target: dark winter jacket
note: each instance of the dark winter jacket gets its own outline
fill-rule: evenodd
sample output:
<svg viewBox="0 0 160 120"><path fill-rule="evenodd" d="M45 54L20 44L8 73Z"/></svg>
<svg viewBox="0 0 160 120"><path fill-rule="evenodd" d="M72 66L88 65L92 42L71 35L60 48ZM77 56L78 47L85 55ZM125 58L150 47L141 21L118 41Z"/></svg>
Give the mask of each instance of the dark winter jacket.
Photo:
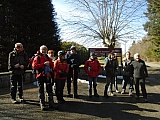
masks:
<svg viewBox="0 0 160 120"><path fill-rule="evenodd" d="M78 71L80 64L81 66L81 62L80 57L78 54L69 54L67 60L67 62L69 66L70 69L72 64L73 65L75 66L73 67L76 71L76 68Z"/></svg>
<svg viewBox="0 0 160 120"><path fill-rule="evenodd" d="M106 71L106 76L110 77L114 77L115 75L115 70L113 60L108 58L106 61L108 63L104 66Z"/></svg>
<svg viewBox="0 0 160 120"><path fill-rule="evenodd" d="M139 61L132 61L131 66L132 64L133 70L133 76L136 78L143 78L148 77L148 74L145 62L144 61L140 59Z"/></svg>
<svg viewBox="0 0 160 120"><path fill-rule="evenodd" d="M24 51L18 52L14 49L13 51L9 53L8 66L8 70L13 72L12 73L12 74L19 75L20 75L24 74L25 70L26 70L29 63L29 59L27 53ZM24 69L19 68L15 68L15 65L18 64L19 62L19 64L24 66Z"/></svg>
<svg viewBox="0 0 160 120"><path fill-rule="evenodd" d="M123 62L123 75L133 77L133 68L131 64L133 60L134 59L130 58L130 61L125 58L124 58L122 62Z"/></svg>

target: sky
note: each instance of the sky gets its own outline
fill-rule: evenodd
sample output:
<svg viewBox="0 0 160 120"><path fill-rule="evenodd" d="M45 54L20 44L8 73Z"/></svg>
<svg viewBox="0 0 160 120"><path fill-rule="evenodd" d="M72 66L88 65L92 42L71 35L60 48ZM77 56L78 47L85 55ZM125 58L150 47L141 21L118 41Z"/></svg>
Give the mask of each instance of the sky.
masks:
<svg viewBox="0 0 160 120"><path fill-rule="evenodd" d="M62 40L73 41L75 40L75 39L70 38L70 34L68 35L66 35L70 32L72 32L68 29L66 30L64 26L63 28L63 23L62 18L64 17L68 17L70 13L69 12L71 6L68 6L68 4L65 4L65 0L52 0L53 6L54 4L55 12L57 12L57 17L56 15L57 21L58 25L59 23L59 27L61 30L60 35L62 39ZM139 33L141 34L137 34L137 33L132 36L131 35L132 39L129 42L121 42L121 45L123 53L125 53L129 48L134 40L137 41L142 39L146 34L147 33L143 30L143 26L142 29ZM96 43L98 42L93 42L89 43L85 41L84 41L81 39L77 39L76 38L76 42L78 42L80 44L84 45L86 47L95 47L95 46L99 47L103 47L103 44L100 42ZM147 21L147 18L143 19L140 19L139 22L136 23L137 26L141 26L143 24ZM125 39L124 37L124 41L125 41L127 41L129 38L130 37L126 38L126 40ZM145 12L146 8L145 9L144 7L142 12Z"/></svg>

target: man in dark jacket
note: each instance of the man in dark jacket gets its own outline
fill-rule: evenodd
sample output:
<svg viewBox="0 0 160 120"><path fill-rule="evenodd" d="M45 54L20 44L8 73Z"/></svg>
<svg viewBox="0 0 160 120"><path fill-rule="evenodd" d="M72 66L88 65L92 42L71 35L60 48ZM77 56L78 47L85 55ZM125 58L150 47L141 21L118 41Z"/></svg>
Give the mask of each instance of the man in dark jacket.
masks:
<svg viewBox="0 0 160 120"><path fill-rule="evenodd" d="M122 60L123 66L123 77L122 86L122 90L121 94L125 94L127 83L131 84L130 85L129 90L129 95L132 96L132 91L134 90L133 85L133 81L134 83L133 78L133 66L132 68L131 64L133 60L130 56L130 52L126 52L126 57Z"/></svg>
<svg viewBox="0 0 160 120"><path fill-rule="evenodd" d="M24 73L26 69L29 62L28 56L27 55L23 48L23 47L22 43L17 43L16 42L15 47L13 51L9 53L8 66L9 71L12 71L10 81L10 85L11 97L11 101L12 103L16 103L16 99L17 87L17 82L18 84L18 90L19 94L18 92L20 102L24 101L23 100L23 81Z"/></svg>
<svg viewBox="0 0 160 120"><path fill-rule="evenodd" d="M80 58L76 51L76 47L75 46L71 46L70 51L71 49L71 53L69 55L68 53L67 62L69 66L69 70L67 78L67 84L68 96L71 96L71 77L73 80L73 88L74 92L73 93L73 97L76 98L78 97L77 90L78 89L77 85L77 81L78 77L79 67L81 63Z"/></svg>
<svg viewBox="0 0 160 120"><path fill-rule="evenodd" d="M139 98L140 93L139 92L139 83L141 86L141 88L143 96L145 102L148 102L146 89L145 86L145 80L147 79L148 75L147 69L145 63L141 58L140 60L140 55L141 54L138 53L134 54L134 59L136 60L131 63L133 67L133 74L135 85L136 92L136 96L134 97Z"/></svg>

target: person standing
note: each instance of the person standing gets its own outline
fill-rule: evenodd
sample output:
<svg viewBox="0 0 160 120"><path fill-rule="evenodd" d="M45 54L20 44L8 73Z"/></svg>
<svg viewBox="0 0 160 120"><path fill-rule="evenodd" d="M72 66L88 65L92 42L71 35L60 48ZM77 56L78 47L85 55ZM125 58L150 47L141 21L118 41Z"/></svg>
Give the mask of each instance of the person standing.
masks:
<svg viewBox="0 0 160 120"><path fill-rule="evenodd" d="M58 102L59 103L64 103L65 101L63 98L63 91L65 84L65 82L67 77L68 69L69 71L68 65L65 59L65 52L61 51L58 51L58 58L54 63L54 75L56 86L56 94Z"/></svg>
<svg viewBox="0 0 160 120"><path fill-rule="evenodd" d="M138 53L134 54L134 59L136 60L132 61L131 65L133 66L133 75L135 84L136 96L134 97L139 98L140 94L139 88L139 84L140 84L143 96L145 102L148 102L146 89L145 86L145 80L147 79L148 75L148 73L145 62L141 59L140 60L140 55L140 54Z"/></svg>
<svg viewBox="0 0 160 120"><path fill-rule="evenodd" d="M79 69L80 63L81 65L80 57L77 53L76 48L75 46L71 46L70 50L71 50L70 54L69 55L68 53L67 62L69 66L69 70L67 78L67 84L68 96L71 97L71 77L73 80L73 96L74 98L78 98L79 97L77 93L77 88L78 90L77 82Z"/></svg>
<svg viewBox="0 0 160 120"><path fill-rule="evenodd" d="M55 59L56 61L56 57L54 56L55 52L54 50L48 50L48 55L52 60L53 66L54 64ZM54 69L52 67L51 79L52 77L52 84L54 88L54 91L56 89L54 77Z"/></svg>
<svg viewBox="0 0 160 120"><path fill-rule="evenodd" d="M129 95L132 96L133 95L132 92L134 90L133 83L134 83L133 76L133 70L131 69L133 69L131 65L131 64L133 60L130 56L130 52L126 52L126 57L122 60L123 66L123 74L124 72L123 77L122 86L122 90L121 94L125 94L127 83L131 84L130 85L129 90Z"/></svg>
<svg viewBox="0 0 160 120"><path fill-rule="evenodd" d="M15 47L13 51L9 53L8 66L9 71L13 71L11 72L10 83L10 88L11 94L10 92L11 97L11 101L12 103L16 103L17 102L16 100L17 86L18 88L18 94L20 102L23 102L23 86L24 74L27 67L29 63L29 59L27 53L24 51L22 43L17 43L16 42Z"/></svg>
<svg viewBox="0 0 160 120"><path fill-rule="evenodd" d="M118 60L116 54L117 53L113 53L114 58L113 59L113 65L115 73L114 71L115 74L114 79L114 87L116 92L119 93L118 88L117 77L117 73L116 72L118 68Z"/></svg>
<svg viewBox="0 0 160 120"><path fill-rule="evenodd" d="M114 55L113 53L109 53L108 56L108 58L107 58L105 63L104 66L106 74L106 83L104 93L104 97L106 97L107 98L108 96L107 91L110 84L110 93L109 91L110 96L114 96L112 88L114 81L115 77L114 79L115 75L115 71L113 63Z"/></svg>
<svg viewBox="0 0 160 120"><path fill-rule="evenodd" d="M38 73L36 75L37 81L38 79L39 88L39 92L40 106L41 110L45 110L46 109L45 104L44 85L45 82L46 84L46 90L48 94L49 106L49 108L54 109L56 109L56 105L55 107L54 103L52 89L51 75L51 71L53 67L53 63L51 58L48 57L47 52L48 48L44 45L40 46L40 55L35 57L33 61L32 66L34 69L38 71Z"/></svg>
<svg viewBox="0 0 160 120"><path fill-rule="evenodd" d="M96 58L96 56L94 52L92 52L91 51L89 60L86 61L84 67L84 69L88 76L89 84L89 97L92 97L92 83L93 81L94 95L95 97L99 97L99 95L98 95L96 87L97 87L97 77L99 74L101 70L101 67L99 62Z"/></svg>

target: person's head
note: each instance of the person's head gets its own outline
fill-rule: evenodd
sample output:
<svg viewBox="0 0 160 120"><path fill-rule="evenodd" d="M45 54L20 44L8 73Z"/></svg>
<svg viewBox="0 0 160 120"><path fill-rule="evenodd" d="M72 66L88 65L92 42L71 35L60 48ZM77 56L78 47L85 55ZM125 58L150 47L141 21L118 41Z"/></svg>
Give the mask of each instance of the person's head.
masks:
<svg viewBox="0 0 160 120"><path fill-rule="evenodd" d="M109 59L114 59L115 56L114 53L109 53L108 56Z"/></svg>
<svg viewBox="0 0 160 120"><path fill-rule="evenodd" d="M90 55L90 59L92 60L96 59L97 56L96 55L94 52L91 52Z"/></svg>
<svg viewBox="0 0 160 120"><path fill-rule="evenodd" d="M58 51L58 57L61 59L59 60L64 60L65 58L65 52L61 50L62 51Z"/></svg>
<svg viewBox="0 0 160 120"><path fill-rule="evenodd" d="M126 58L129 59L131 54L129 51L127 52L126 53Z"/></svg>
<svg viewBox="0 0 160 120"><path fill-rule="evenodd" d="M134 59L137 61L141 60L140 59L140 55L141 54L138 53L134 54Z"/></svg>
<svg viewBox="0 0 160 120"><path fill-rule="evenodd" d="M71 49L71 54L75 54L76 52L76 47L75 46L71 46L70 51Z"/></svg>
<svg viewBox="0 0 160 120"><path fill-rule="evenodd" d="M19 52L23 51L24 50L23 47L22 43L16 43L15 46L16 51Z"/></svg>
<svg viewBox="0 0 160 120"><path fill-rule="evenodd" d="M41 46L40 47L40 53L44 55L46 55L48 50L47 46L43 45Z"/></svg>
<svg viewBox="0 0 160 120"><path fill-rule="evenodd" d="M55 51L53 50L48 50L48 56L50 57L54 57L54 55Z"/></svg>

